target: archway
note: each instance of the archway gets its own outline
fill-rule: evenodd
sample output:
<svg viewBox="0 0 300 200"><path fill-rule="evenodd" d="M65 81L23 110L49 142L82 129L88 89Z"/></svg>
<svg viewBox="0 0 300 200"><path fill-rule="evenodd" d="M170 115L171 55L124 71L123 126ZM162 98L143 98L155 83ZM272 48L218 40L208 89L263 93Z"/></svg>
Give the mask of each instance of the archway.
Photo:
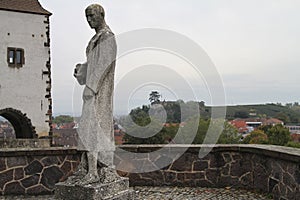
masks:
<svg viewBox="0 0 300 200"><path fill-rule="evenodd" d="M8 108L0 110L0 116L1 116L7 119L12 125L15 131L16 138L36 138L37 135L36 134L35 128L32 124L30 119L24 114L20 111L12 108Z"/></svg>

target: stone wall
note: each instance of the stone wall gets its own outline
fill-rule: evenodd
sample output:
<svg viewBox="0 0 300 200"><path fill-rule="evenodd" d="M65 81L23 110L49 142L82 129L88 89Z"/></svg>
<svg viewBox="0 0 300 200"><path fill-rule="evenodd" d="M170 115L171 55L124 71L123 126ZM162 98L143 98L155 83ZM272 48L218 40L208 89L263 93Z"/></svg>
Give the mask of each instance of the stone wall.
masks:
<svg viewBox="0 0 300 200"><path fill-rule="evenodd" d="M207 187L229 187L250 189L272 194L275 199L285 199L292 200L300 199L300 150L286 147L258 145L216 145L209 154L200 159L198 154L201 146L203 151L208 150L213 146L194 145L189 147L180 145L176 145L162 148L163 146L154 145L152 146L120 146L116 156L116 163L121 175L129 177L131 186L161 186L165 185L174 186ZM163 164L167 166L155 171L142 173L135 173L140 171L139 169L151 170L156 167ZM180 156L183 148L188 149ZM157 151L161 153L158 154L154 153Z"/></svg>
<svg viewBox="0 0 300 200"><path fill-rule="evenodd" d="M131 186L179 186L202 187L229 187L249 189L273 194L274 199L285 199L292 200L300 199L300 149L296 149L276 146L254 145L216 145L215 147L207 145L172 145L167 147L162 145L127 145L117 147L115 158L115 163L120 175L129 177ZM33 195L42 194L48 194L53 192L55 183L63 181L75 171L80 161L81 153L74 149L58 148L43 148L21 149L5 148L0 150L0 192L2 195L15 194L29 194ZM199 159L199 152L200 148L203 152L211 150L205 157Z"/></svg>
<svg viewBox="0 0 300 200"><path fill-rule="evenodd" d="M19 194L27 194L31 195L46 194L52 193L55 185L58 181L63 181L74 172L80 162L80 157L78 153L75 149L52 148L44 149L24 149L20 148L16 149L0 149L0 194L4 195Z"/></svg>

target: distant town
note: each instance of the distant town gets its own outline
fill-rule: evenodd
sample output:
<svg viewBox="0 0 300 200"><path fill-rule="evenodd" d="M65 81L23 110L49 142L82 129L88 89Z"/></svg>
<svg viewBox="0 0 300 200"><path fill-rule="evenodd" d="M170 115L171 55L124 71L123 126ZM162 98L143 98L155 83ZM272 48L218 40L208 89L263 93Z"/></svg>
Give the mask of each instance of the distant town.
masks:
<svg viewBox="0 0 300 200"><path fill-rule="evenodd" d="M296 147L300 147L300 107L298 102L284 105L280 104L249 105L237 106L227 106L226 121L224 125L224 130L220 138L219 143L248 143L277 144L276 141L270 142L273 133L276 137L285 137L277 135L276 131L271 134L270 131L274 132L275 128L288 132L284 143L277 145L284 145ZM179 107L179 103L184 106L188 106L190 102L176 101L160 101L159 96L156 98L150 95L150 104L133 109L128 116L123 116L115 119L114 126L115 143L118 145L123 144L152 144L177 143L173 139L180 127L184 127L188 122L189 118L182 118ZM135 123L141 126L145 126L150 122L148 113L150 106L156 104L161 104L166 110L168 116L166 122L160 125L164 128L152 138L140 139L130 136L130 130L125 130L124 125L128 117L132 118ZM53 118L53 122L51 126L53 133L52 142L54 146L76 147L78 138L77 132L79 117L72 117L68 115L60 115ZM203 133L205 136L210 120L210 114L212 107L206 106L204 102L196 102L199 107L201 116L199 124L199 129L194 141L195 145L203 142ZM13 126L4 118L0 118L0 138L15 138Z"/></svg>

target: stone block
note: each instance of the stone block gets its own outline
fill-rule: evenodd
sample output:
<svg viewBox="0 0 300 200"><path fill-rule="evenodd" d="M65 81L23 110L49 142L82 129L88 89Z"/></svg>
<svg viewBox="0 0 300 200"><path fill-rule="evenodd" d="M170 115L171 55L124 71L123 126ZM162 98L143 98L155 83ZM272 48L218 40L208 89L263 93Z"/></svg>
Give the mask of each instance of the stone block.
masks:
<svg viewBox="0 0 300 200"><path fill-rule="evenodd" d="M40 177L39 175L34 175L32 176L31 176L22 180L21 182L22 184L25 188L29 188L30 187L38 184Z"/></svg>
<svg viewBox="0 0 300 200"><path fill-rule="evenodd" d="M199 161L195 161L193 164L193 171L203 171L207 169L208 169L208 161L204 161L200 160Z"/></svg>
<svg viewBox="0 0 300 200"><path fill-rule="evenodd" d="M0 161L0 172L6 170L6 163L5 158L2 158L1 156Z"/></svg>
<svg viewBox="0 0 300 200"><path fill-rule="evenodd" d="M23 167L19 167L21 168L15 168L14 171L14 180L19 180L23 178L24 178L24 171Z"/></svg>
<svg viewBox="0 0 300 200"><path fill-rule="evenodd" d="M31 187L27 189L26 193L29 195L39 195L52 194L52 191L51 191L47 189L44 186L40 185L36 185L38 186Z"/></svg>
<svg viewBox="0 0 300 200"><path fill-rule="evenodd" d="M63 172L58 168L59 167L54 166L44 169L43 173L42 174L41 182L45 187L49 189L53 189L54 188L56 183L62 178L63 174Z"/></svg>
<svg viewBox="0 0 300 200"><path fill-rule="evenodd" d="M131 190L129 190L129 182L127 178L120 178L119 180L109 183L95 183L84 185L73 184L67 183L60 183L56 184L55 194L55 198L57 199L68 200L87 200L85 199L94 200L130 200L134 198L134 192Z"/></svg>
<svg viewBox="0 0 300 200"><path fill-rule="evenodd" d="M171 169L171 170L178 171L192 171L193 164L194 160L196 160L198 159L197 155L195 155L188 153L186 153L183 155L172 164Z"/></svg>
<svg viewBox="0 0 300 200"><path fill-rule="evenodd" d="M217 168L222 167L227 163L224 160L223 155L222 157L221 153L214 153L210 160L210 164L209 167L212 168Z"/></svg>
<svg viewBox="0 0 300 200"><path fill-rule="evenodd" d="M48 156L50 157L46 157L41 160L41 164L42 163L44 167L49 167L47 166L55 165L59 164L59 161L57 157L55 156Z"/></svg>
<svg viewBox="0 0 300 200"><path fill-rule="evenodd" d="M9 168L19 166L26 166L27 164L26 157L7 157L7 167Z"/></svg>
<svg viewBox="0 0 300 200"><path fill-rule="evenodd" d="M253 173L251 172L249 172L245 174L240 177L240 182L241 186L245 187L243 188L247 188L251 189L254 188L253 185L254 187L253 182Z"/></svg>
<svg viewBox="0 0 300 200"><path fill-rule="evenodd" d="M42 172L43 168L42 164L37 160L33 160L35 161L32 161L29 165L24 168L24 170L26 175L32 175Z"/></svg>
<svg viewBox="0 0 300 200"><path fill-rule="evenodd" d="M20 182L16 181L9 183L5 185L4 191L4 195L13 194L20 195L25 194L25 188L21 186Z"/></svg>
<svg viewBox="0 0 300 200"><path fill-rule="evenodd" d="M228 163L232 161L230 153L223 153L223 158L226 163Z"/></svg>
<svg viewBox="0 0 300 200"><path fill-rule="evenodd" d="M13 180L13 172L14 170L12 169L1 173L0 174L0 189L3 189L4 185L8 182Z"/></svg>
<svg viewBox="0 0 300 200"><path fill-rule="evenodd" d="M176 172L172 172L166 171L162 174L164 174L164 178L166 186L167 185L171 185L175 182L177 181L177 174ZM181 179L184 180L184 179L185 178Z"/></svg>
<svg viewBox="0 0 300 200"><path fill-rule="evenodd" d="M272 193L274 188L278 183L279 181L275 179L271 178L269 178L269 190L268 188L269 191L267 192Z"/></svg>
<svg viewBox="0 0 300 200"><path fill-rule="evenodd" d="M185 179L187 180L191 180L204 179L205 177L205 173L203 172L195 172L193 173L185 173Z"/></svg>
<svg viewBox="0 0 300 200"><path fill-rule="evenodd" d="M144 179L145 182L149 182L147 181L153 182L153 185L162 185L164 182L164 173L163 175L162 171L154 171L152 172L151 172L140 174L142 179Z"/></svg>
<svg viewBox="0 0 300 200"><path fill-rule="evenodd" d="M209 181L215 184L217 183L218 179L219 175L220 177L220 172L216 169L208 169L206 172L206 176Z"/></svg>

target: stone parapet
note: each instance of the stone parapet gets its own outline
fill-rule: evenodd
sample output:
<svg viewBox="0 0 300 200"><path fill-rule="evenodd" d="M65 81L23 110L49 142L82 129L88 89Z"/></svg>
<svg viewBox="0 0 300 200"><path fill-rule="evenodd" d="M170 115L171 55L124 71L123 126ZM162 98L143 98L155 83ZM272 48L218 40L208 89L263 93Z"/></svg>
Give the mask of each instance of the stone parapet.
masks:
<svg viewBox="0 0 300 200"><path fill-rule="evenodd" d="M52 148L33 148L29 149L23 148L18 148L16 149L10 148L0 150L0 192L2 195L23 194L36 195L53 193L55 183L66 180L68 176L72 175L80 162L80 154L74 149Z"/></svg>
<svg viewBox="0 0 300 200"><path fill-rule="evenodd" d="M169 146L156 145L126 145L120 147L116 154L116 164L121 175L129 177L131 186L162 186L166 185L171 186L208 187L215 187L219 188L228 187L256 190L263 192L272 194L275 199L300 199L300 150L292 148L276 146L256 145L176 145ZM199 159L199 154L200 148L202 152L212 150L205 156ZM143 173L137 173L141 168L146 171ZM182 148L187 150L182 154ZM156 155L156 151L161 153ZM151 171L156 168L157 170Z"/></svg>
<svg viewBox="0 0 300 200"><path fill-rule="evenodd" d="M170 146L159 145L125 145L117 148L115 156L115 164L121 176L129 177L130 186L179 186L202 187L214 187L221 188L226 187L239 188L259 191L272 194L275 199L285 199L292 200L300 199L300 149L276 146L262 145L168 145ZM54 185L58 182L63 181L75 171L80 161L81 153L75 149L69 148L6 148L0 150L0 192L2 195L15 194L27 194L36 195L53 193ZM199 154L200 148L202 153L206 151L208 154L199 159Z"/></svg>

